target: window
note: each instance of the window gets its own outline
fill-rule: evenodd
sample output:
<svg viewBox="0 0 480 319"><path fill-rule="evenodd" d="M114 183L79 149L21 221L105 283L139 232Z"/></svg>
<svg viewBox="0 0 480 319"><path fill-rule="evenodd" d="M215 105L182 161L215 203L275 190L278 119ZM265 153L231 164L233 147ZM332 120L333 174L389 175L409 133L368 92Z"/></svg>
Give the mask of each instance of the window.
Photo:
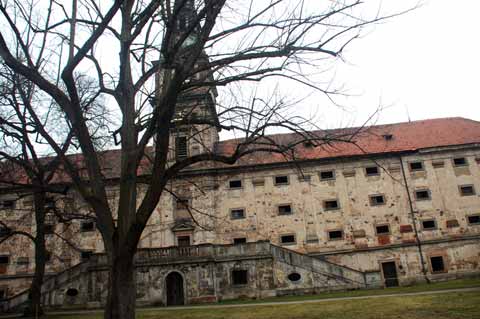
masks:
<svg viewBox="0 0 480 319"><path fill-rule="evenodd" d="M436 229L436 225L435 220L431 219L432 220L423 220L422 222L422 226L423 230L432 230Z"/></svg>
<svg viewBox="0 0 480 319"><path fill-rule="evenodd" d="M232 281L233 285L246 285L248 282L248 271L246 270L233 270L232 273Z"/></svg>
<svg viewBox="0 0 480 319"><path fill-rule="evenodd" d="M320 179L323 180L331 180L335 179L335 172L332 170L328 170L330 171L324 171L320 172Z"/></svg>
<svg viewBox="0 0 480 319"><path fill-rule="evenodd" d="M2 208L7 209L15 209L16 203L16 201L14 200L3 200L2 204Z"/></svg>
<svg viewBox="0 0 480 319"><path fill-rule="evenodd" d="M419 161L417 162L413 162L409 163L410 169L412 171L420 171L424 170L423 162Z"/></svg>
<svg viewBox="0 0 480 319"><path fill-rule="evenodd" d="M52 197L47 197L45 200L45 207L48 208L55 208L55 199Z"/></svg>
<svg viewBox="0 0 480 319"><path fill-rule="evenodd" d="M191 245L190 240L190 236L178 236L177 239L177 243L179 247L186 247Z"/></svg>
<svg viewBox="0 0 480 319"><path fill-rule="evenodd" d="M369 197L370 201L370 205L372 206L376 206L385 204L385 199L383 195L372 195Z"/></svg>
<svg viewBox="0 0 480 319"><path fill-rule="evenodd" d="M282 205L279 205L278 208L278 215L288 215L292 214L292 209L290 204L286 204Z"/></svg>
<svg viewBox="0 0 480 319"><path fill-rule="evenodd" d="M229 188L232 189L237 189L242 188L242 180L230 180L229 183Z"/></svg>
<svg viewBox="0 0 480 319"><path fill-rule="evenodd" d="M338 200L327 200L325 201L324 202L324 209L327 210L335 210L340 208L340 204L339 206Z"/></svg>
<svg viewBox="0 0 480 319"><path fill-rule="evenodd" d="M301 280L301 275L299 273L295 272L292 272L294 273L290 273L287 277L289 281L290 280L292 282L297 282Z"/></svg>
<svg viewBox="0 0 480 319"><path fill-rule="evenodd" d="M283 176L277 176L274 178L275 184L276 185L285 185L289 184L289 180L287 175Z"/></svg>
<svg viewBox="0 0 480 319"><path fill-rule="evenodd" d="M0 256L0 265L5 265L9 264L9 256Z"/></svg>
<svg viewBox="0 0 480 319"><path fill-rule="evenodd" d="M287 235L282 235L280 238L280 243L283 244L295 244L296 242L295 235L291 234Z"/></svg>
<svg viewBox="0 0 480 319"><path fill-rule="evenodd" d="M44 234L46 235L50 235L54 233L54 228L55 228L53 224L45 224L44 227Z"/></svg>
<svg viewBox="0 0 480 319"><path fill-rule="evenodd" d="M442 272L446 272L445 267L444 261L442 256L432 256L434 257L430 257L430 258L432 273Z"/></svg>
<svg viewBox="0 0 480 319"><path fill-rule="evenodd" d="M365 172L367 176L373 176L378 175L380 174L379 170L377 166L373 166L371 167L367 167L365 168Z"/></svg>
<svg viewBox="0 0 480 319"><path fill-rule="evenodd" d="M429 200L430 198L430 194L429 190L418 190L416 191L415 192L415 199L418 201L425 200Z"/></svg>
<svg viewBox="0 0 480 319"><path fill-rule="evenodd" d="M5 299L6 297L6 289L0 289L0 300Z"/></svg>
<svg viewBox="0 0 480 319"><path fill-rule="evenodd" d="M230 211L230 215L231 219L244 219L245 217L245 210L243 208L239 208L237 209L231 209Z"/></svg>
<svg viewBox="0 0 480 319"><path fill-rule="evenodd" d="M475 195L475 190L473 185L463 185L459 186L460 195L463 196L471 196Z"/></svg>
<svg viewBox="0 0 480 319"><path fill-rule="evenodd" d="M176 203L176 209L179 210L184 210L188 209L189 205L189 199L185 198L177 198Z"/></svg>
<svg viewBox="0 0 480 319"><path fill-rule="evenodd" d="M466 158L462 157L456 157L458 158L454 158L453 161L454 166L466 166L468 164Z"/></svg>
<svg viewBox="0 0 480 319"><path fill-rule="evenodd" d="M467 217L468 223L468 224L473 225L479 225L480 223L480 215L471 215Z"/></svg>
<svg viewBox="0 0 480 319"><path fill-rule="evenodd" d="M81 225L81 232L90 232L95 230L95 223L92 221L88 221L86 222L82 222Z"/></svg>
<svg viewBox="0 0 480 319"><path fill-rule="evenodd" d="M333 230L328 232L328 239L331 240L341 240L343 237L343 231L341 230Z"/></svg>
<svg viewBox="0 0 480 319"><path fill-rule="evenodd" d="M10 233L10 229L3 226L0 226L0 238L8 236Z"/></svg>
<svg viewBox="0 0 480 319"><path fill-rule="evenodd" d="M179 136L175 138L175 144L176 158L177 160L181 160L185 159L188 155L188 150L187 145L188 145L186 136Z"/></svg>
<svg viewBox="0 0 480 319"><path fill-rule="evenodd" d="M238 238L234 238L233 240L233 244L235 245L247 243L247 239L245 237L242 237Z"/></svg>
<svg viewBox="0 0 480 319"><path fill-rule="evenodd" d="M91 252L93 251L82 251L80 256L82 261L86 261L89 260L93 253Z"/></svg>
<svg viewBox="0 0 480 319"><path fill-rule="evenodd" d="M390 232L389 225L379 225L375 227L376 233L377 235L381 235L390 234Z"/></svg>

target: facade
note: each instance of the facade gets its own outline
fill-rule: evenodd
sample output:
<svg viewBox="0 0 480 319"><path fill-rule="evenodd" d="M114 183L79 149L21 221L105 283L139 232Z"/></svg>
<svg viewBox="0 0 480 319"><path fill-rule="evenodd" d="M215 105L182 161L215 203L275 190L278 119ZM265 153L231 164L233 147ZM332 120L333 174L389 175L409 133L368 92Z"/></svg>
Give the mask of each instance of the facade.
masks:
<svg viewBox="0 0 480 319"><path fill-rule="evenodd" d="M296 151L302 157L293 163L272 154L252 154L233 166L214 165L200 166L184 171L163 195L141 239L137 261L138 304L176 304L206 302L232 298L258 298L283 294L312 293L325 290L404 285L426 280L442 280L480 274L480 123L462 118L447 118L370 127L356 136L356 146L341 143L329 148L301 144ZM46 305L55 306L78 304L98 306L105 302L107 278L102 243L93 219L60 223L52 214L49 218L47 246L50 253L44 299ZM0 246L0 292L8 309L24 302L33 270L33 248L23 237L13 237ZM172 132L172 159L200 152L205 147L227 154L239 140L218 141L217 132L206 129L189 137L196 128L180 128ZM35 231L31 210L31 198L21 191L4 188L0 197L2 221L28 231ZM71 187L66 197L53 198L47 204L64 212L89 213L88 207ZM105 153L106 170L111 178L110 201L115 208L117 197L115 151ZM296 138L292 133L271 136L280 143Z"/></svg>

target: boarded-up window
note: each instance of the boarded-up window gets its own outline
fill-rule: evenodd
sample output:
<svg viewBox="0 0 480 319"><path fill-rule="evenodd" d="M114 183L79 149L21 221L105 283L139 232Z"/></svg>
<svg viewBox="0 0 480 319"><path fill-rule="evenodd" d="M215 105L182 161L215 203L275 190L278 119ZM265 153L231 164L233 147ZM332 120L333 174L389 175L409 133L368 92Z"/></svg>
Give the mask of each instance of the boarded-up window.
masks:
<svg viewBox="0 0 480 319"><path fill-rule="evenodd" d="M324 209L327 210L335 210L340 208L340 206L338 200L328 200L324 201Z"/></svg>
<svg viewBox="0 0 480 319"><path fill-rule="evenodd" d="M328 232L328 236L329 240L341 240L343 237L343 231L341 230L333 230L335 231L330 231Z"/></svg>

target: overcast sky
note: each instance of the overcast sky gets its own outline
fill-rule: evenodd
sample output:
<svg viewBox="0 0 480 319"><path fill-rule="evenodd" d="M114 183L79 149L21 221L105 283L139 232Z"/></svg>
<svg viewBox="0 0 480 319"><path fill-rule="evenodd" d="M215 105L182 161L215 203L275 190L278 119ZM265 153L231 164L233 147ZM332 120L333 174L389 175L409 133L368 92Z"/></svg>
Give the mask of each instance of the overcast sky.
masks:
<svg viewBox="0 0 480 319"><path fill-rule="evenodd" d="M480 20L478 16L480 9L480 0L431 0L425 1L422 7L406 15L392 19L387 23L377 26L363 38L353 43L345 54L347 64L338 64L336 76L337 81L341 80L357 96L349 99L349 112L343 112L331 107L323 118L327 127L335 127L354 124L359 125L378 105L389 106L379 116L376 123L389 123L407 121L409 116L412 121L431 118L460 116L480 121L480 105L478 96L480 92Z"/></svg>

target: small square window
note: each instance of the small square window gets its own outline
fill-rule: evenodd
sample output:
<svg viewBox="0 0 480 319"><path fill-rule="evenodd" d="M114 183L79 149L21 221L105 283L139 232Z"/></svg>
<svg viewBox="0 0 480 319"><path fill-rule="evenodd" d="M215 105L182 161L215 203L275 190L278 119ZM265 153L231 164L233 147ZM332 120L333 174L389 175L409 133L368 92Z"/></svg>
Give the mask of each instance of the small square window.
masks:
<svg viewBox="0 0 480 319"><path fill-rule="evenodd" d="M0 256L0 265L4 265L9 264L9 256Z"/></svg>
<svg viewBox="0 0 480 319"><path fill-rule="evenodd" d="M453 161L454 166L466 166L468 164L466 158L462 157L457 157L459 158L454 158Z"/></svg>
<svg viewBox="0 0 480 319"><path fill-rule="evenodd" d="M8 236L10 233L11 232L10 229L3 226L0 226L0 238Z"/></svg>
<svg viewBox="0 0 480 319"><path fill-rule="evenodd" d="M229 188L232 189L237 189L242 188L242 180L230 180L229 183Z"/></svg>
<svg viewBox="0 0 480 319"><path fill-rule="evenodd" d="M415 192L415 199L418 201L425 200L429 200L430 198L430 194L429 190L418 190L416 191Z"/></svg>
<svg viewBox="0 0 480 319"><path fill-rule="evenodd" d="M471 225L480 225L480 215L469 215L471 216L467 216L468 224Z"/></svg>
<svg viewBox="0 0 480 319"><path fill-rule="evenodd" d="M187 247L191 245L191 243L190 236L178 236L177 239L177 245L180 247Z"/></svg>
<svg viewBox="0 0 480 319"><path fill-rule="evenodd" d="M95 230L95 223L92 221L88 221L86 222L82 222L81 225L80 231L83 232L91 232Z"/></svg>
<svg viewBox="0 0 480 319"><path fill-rule="evenodd" d="M370 205L373 206L384 205L385 203L385 199L383 195L372 195L369 197L370 201Z"/></svg>
<svg viewBox="0 0 480 319"><path fill-rule="evenodd" d="M378 175L380 174L379 169L377 166L373 166L371 167L367 167L365 168L365 172L367 176L373 176Z"/></svg>
<svg viewBox="0 0 480 319"><path fill-rule="evenodd" d="M340 206L338 200L328 200L324 201L324 209L327 210L335 210L340 208Z"/></svg>
<svg viewBox="0 0 480 319"><path fill-rule="evenodd" d="M459 186L460 195L463 196L471 196L475 195L475 190L473 185L463 185Z"/></svg>
<svg viewBox="0 0 480 319"><path fill-rule="evenodd" d="M444 272L446 271L444 261L442 256L433 256L435 257L430 257L431 266L432 270L432 273L440 272Z"/></svg>
<svg viewBox="0 0 480 319"><path fill-rule="evenodd" d="M379 225L375 227L376 233L378 235L390 234L390 230L389 225Z"/></svg>
<svg viewBox="0 0 480 319"><path fill-rule="evenodd" d="M245 210L243 208L239 208L237 209L231 209L230 211L230 215L231 219L244 219L245 217Z"/></svg>
<svg viewBox="0 0 480 319"><path fill-rule="evenodd" d="M244 285L248 284L248 271L246 270L232 270L232 284L235 285Z"/></svg>
<svg viewBox="0 0 480 319"><path fill-rule="evenodd" d="M282 244L295 244L296 242L295 235L291 234L287 235L282 235L280 238L281 245Z"/></svg>
<svg viewBox="0 0 480 319"><path fill-rule="evenodd" d="M343 231L341 230L335 230L333 231L329 231L328 234L328 239L331 240L339 240L343 239Z"/></svg>
<svg viewBox="0 0 480 319"><path fill-rule="evenodd" d="M417 162L413 162L409 163L410 169L412 171L420 171L424 170L423 162L419 161Z"/></svg>
<svg viewBox="0 0 480 319"><path fill-rule="evenodd" d="M432 230L436 229L436 225L435 220L431 219L433 220L423 220L422 222L422 226L423 230Z"/></svg>
<svg viewBox="0 0 480 319"><path fill-rule="evenodd" d="M274 181L275 179L275 185L285 185L289 184L289 179L287 175L283 176L275 176Z"/></svg>
<svg viewBox="0 0 480 319"><path fill-rule="evenodd" d="M335 172L334 170L330 170L328 171L324 171L320 172L320 180L331 180L335 179Z"/></svg>
<svg viewBox="0 0 480 319"><path fill-rule="evenodd" d="M278 208L278 215L289 215L293 213L292 210L291 205L289 204L285 204L283 205L279 205Z"/></svg>
<svg viewBox="0 0 480 319"><path fill-rule="evenodd" d="M452 228L459 227L459 223L458 220L454 219L450 220L447 220L446 223L446 227L448 228Z"/></svg>
<svg viewBox="0 0 480 319"><path fill-rule="evenodd" d="M234 238L233 240L233 244L236 245L247 243L247 239L245 237L242 237L238 238Z"/></svg>

